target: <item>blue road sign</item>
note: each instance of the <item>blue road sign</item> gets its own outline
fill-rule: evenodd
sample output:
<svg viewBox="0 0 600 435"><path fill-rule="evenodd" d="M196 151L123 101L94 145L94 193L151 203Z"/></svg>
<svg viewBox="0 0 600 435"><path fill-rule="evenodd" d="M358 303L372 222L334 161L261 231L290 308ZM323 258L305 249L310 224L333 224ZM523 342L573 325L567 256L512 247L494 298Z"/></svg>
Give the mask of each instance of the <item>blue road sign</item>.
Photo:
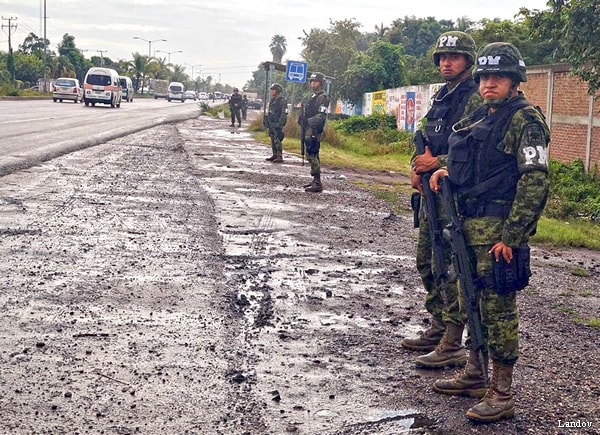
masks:
<svg viewBox="0 0 600 435"><path fill-rule="evenodd" d="M286 68L286 81L300 83L305 83L307 78L308 66L307 62L291 61L288 60Z"/></svg>

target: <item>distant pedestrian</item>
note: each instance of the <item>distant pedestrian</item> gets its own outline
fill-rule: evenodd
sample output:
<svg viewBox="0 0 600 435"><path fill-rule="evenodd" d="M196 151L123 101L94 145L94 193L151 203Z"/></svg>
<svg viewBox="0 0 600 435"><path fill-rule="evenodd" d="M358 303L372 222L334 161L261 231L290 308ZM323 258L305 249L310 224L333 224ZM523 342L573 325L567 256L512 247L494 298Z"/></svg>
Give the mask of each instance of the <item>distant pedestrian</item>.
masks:
<svg viewBox="0 0 600 435"><path fill-rule="evenodd" d="M304 132L304 140L306 147L307 159L311 166L311 174L313 178L312 182L304 186L306 192L322 192L323 188L320 175L321 175L320 162L319 154L321 137L326 123L330 100L324 89L326 84L325 77L322 73L314 72L309 79L311 88L314 92L309 101L302 104L302 112L298 121Z"/></svg>
<svg viewBox="0 0 600 435"><path fill-rule="evenodd" d="M271 140L272 152L272 156L265 160L275 163L283 163L282 150L282 141L284 137L283 128L287 121L288 110L286 99L281 95L282 91L282 86L276 82L270 87L271 93L271 98L269 102L268 111L265 117L264 122L265 126L269 129L269 133Z"/></svg>
<svg viewBox="0 0 600 435"><path fill-rule="evenodd" d="M242 101L242 97L239 93L239 89L237 87L233 87L233 93L229 100L229 105L231 113L231 127L235 127L235 122L237 119L238 127L241 127L241 110L243 102Z"/></svg>

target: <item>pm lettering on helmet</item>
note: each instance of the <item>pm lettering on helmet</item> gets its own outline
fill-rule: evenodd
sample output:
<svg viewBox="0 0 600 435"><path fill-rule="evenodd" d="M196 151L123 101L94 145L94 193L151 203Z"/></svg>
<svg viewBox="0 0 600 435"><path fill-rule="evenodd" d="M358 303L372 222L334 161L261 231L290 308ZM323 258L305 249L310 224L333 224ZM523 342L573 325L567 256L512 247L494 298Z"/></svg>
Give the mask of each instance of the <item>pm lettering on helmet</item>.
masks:
<svg viewBox="0 0 600 435"><path fill-rule="evenodd" d="M478 58L478 64L482 66L487 65L496 65L496 66L500 64L501 56L499 55L495 56L490 55L486 56L482 56Z"/></svg>
<svg viewBox="0 0 600 435"><path fill-rule="evenodd" d="M439 47L456 47L458 39L459 39L458 36L446 35L443 36L439 38Z"/></svg>

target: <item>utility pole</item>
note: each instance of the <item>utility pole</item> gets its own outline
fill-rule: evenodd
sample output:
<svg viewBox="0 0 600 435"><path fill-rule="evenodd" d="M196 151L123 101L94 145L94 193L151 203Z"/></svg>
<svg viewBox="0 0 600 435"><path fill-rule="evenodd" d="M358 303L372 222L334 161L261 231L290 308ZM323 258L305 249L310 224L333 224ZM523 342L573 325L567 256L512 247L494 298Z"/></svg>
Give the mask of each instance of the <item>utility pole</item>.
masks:
<svg viewBox="0 0 600 435"><path fill-rule="evenodd" d="M47 49L46 28L46 21L47 17L46 12L46 0L44 0L43 20L44 24L44 32L43 36L44 40L44 77L43 92L46 93L47 91Z"/></svg>
<svg viewBox="0 0 600 435"><path fill-rule="evenodd" d="M16 21L18 19L15 17L10 17L6 18L3 16L1 16L2 21L8 21L8 25L6 27L3 23L1 26L2 29L8 28L8 35L9 55L7 63L7 66L10 73L13 86L14 86L15 82L14 62L12 46L11 39L12 30L17 28L17 24L12 24L12 21Z"/></svg>

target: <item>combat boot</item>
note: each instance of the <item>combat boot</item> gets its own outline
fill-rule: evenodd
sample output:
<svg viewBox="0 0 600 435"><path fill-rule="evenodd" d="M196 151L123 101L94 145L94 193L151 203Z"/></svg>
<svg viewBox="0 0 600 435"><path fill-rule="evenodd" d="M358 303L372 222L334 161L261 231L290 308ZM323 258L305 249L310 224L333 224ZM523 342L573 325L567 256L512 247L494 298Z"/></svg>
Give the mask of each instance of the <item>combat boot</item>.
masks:
<svg viewBox="0 0 600 435"><path fill-rule="evenodd" d="M265 159L266 161L270 161L272 162L276 157L275 152L272 156Z"/></svg>
<svg viewBox="0 0 600 435"><path fill-rule="evenodd" d="M439 379L434 382L433 387L434 391L442 394L451 395L459 395L480 398L486 394L487 390L487 376L486 369L481 367L477 352L469 351L468 359L464 371L457 373L455 377L450 379ZM484 356L484 364L487 364L487 352Z"/></svg>
<svg viewBox="0 0 600 435"><path fill-rule="evenodd" d="M306 193L307 192L322 192L323 190L322 184L321 182L320 175L315 175L314 178L313 182L310 187L305 188Z"/></svg>
<svg viewBox="0 0 600 435"><path fill-rule="evenodd" d="M419 356L414 359L418 367L431 368L442 368L446 366L451 367L462 366L466 365L467 357L466 349L462 345L462 338L464 325L459 325L447 322L445 331L443 336L439 343L433 351L425 355Z"/></svg>
<svg viewBox="0 0 600 435"><path fill-rule="evenodd" d="M308 183L304 185L303 184L303 188L307 188L312 186L314 182L314 176L313 179Z"/></svg>
<svg viewBox="0 0 600 435"><path fill-rule="evenodd" d="M506 365L496 361L492 361L492 375L489 387L482 401L468 410L465 417L475 421L485 423L494 422L506 418L514 418L515 404L511 389L513 373L513 365Z"/></svg>
<svg viewBox="0 0 600 435"><path fill-rule="evenodd" d="M433 351L439 343L445 332L446 326L442 319L433 316L430 327L426 330L417 338L404 338L400 343L403 347L411 350L422 351Z"/></svg>
<svg viewBox="0 0 600 435"><path fill-rule="evenodd" d="M274 163L283 163L284 159L283 161L282 152L277 150L275 158L271 161Z"/></svg>

